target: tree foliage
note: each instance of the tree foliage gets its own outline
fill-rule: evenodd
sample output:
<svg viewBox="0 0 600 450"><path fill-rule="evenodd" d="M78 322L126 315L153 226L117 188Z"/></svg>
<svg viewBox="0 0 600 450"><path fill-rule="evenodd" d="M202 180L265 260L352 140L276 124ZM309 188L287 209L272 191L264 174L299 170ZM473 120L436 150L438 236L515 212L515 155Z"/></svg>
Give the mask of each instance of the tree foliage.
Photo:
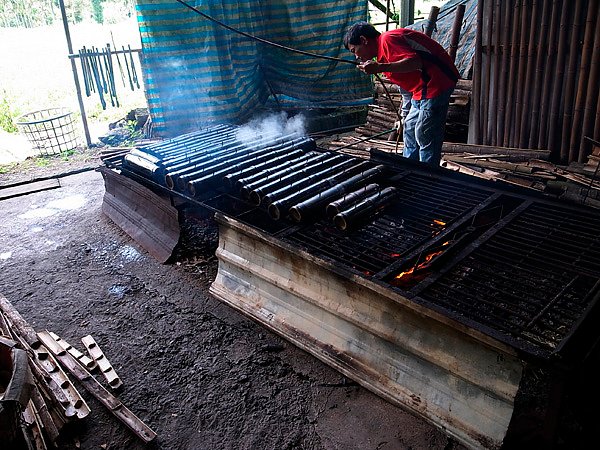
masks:
<svg viewBox="0 0 600 450"><path fill-rule="evenodd" d="M57 21L62 21L59 0L0 0L0 27L24 27L28 28L40 26L49 25ZM135 0L64 0L65 8L69 23L78 23L92 21L103 24L105 20L105 8L124 11L132 11L135 5Z"/></svg>

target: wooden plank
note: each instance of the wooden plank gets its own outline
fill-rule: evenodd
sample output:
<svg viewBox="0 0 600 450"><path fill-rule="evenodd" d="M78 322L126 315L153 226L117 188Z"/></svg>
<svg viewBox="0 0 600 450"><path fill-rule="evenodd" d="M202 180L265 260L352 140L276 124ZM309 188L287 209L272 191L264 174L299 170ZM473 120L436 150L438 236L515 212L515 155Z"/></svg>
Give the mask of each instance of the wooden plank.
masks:
<svg viewBox="0 0 600 450"><path fill-rule="evenodd" d="M86 370L66 351L53 339L47 331L38 333L39 338L52 352L65 368L81 382L85 388L113 414L140 438L145 442L150 442L155 439L156 433L124 405L119 399L109 392Z"/></svg>
<svg viewBox="0 0 600 450"><path fill-rule="evenodd" d="M61 187L59 180L55 178L46 180L36 181L25 184L0 188L0 200L3 200L46 190L56 189Z"/></svg>

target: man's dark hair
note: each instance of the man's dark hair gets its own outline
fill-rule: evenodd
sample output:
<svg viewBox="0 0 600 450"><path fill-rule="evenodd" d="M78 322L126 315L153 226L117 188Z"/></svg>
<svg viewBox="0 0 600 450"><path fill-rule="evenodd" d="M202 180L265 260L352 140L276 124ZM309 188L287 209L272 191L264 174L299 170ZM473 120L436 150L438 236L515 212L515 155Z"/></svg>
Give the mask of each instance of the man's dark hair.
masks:
<svg viewBox="0 0 600 450"><path fill-rule="evenodd" d="M348 29L344 37L343 42L346 49L349 49L349 45L355 45L360 44L360 36L364 36L367 38L374 38L378 37L381 33L376 30L374 26L366 22L362 21L354 24Z"/></svg>

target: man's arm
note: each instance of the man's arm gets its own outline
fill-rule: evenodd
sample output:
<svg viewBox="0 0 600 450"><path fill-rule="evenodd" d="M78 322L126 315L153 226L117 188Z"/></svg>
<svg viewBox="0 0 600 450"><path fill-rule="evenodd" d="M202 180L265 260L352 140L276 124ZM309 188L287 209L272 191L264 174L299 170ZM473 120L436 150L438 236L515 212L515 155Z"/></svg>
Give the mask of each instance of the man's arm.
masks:
<svg viewBox="0 0 600 450"><path fill-rule="evenodd" d="M358 68L366 74L374 74L383 72L402 73L411 72L422 69L422 60L417 56L407 58L397 61L386 63L380 63L371 59L358 65Z"/></svg>

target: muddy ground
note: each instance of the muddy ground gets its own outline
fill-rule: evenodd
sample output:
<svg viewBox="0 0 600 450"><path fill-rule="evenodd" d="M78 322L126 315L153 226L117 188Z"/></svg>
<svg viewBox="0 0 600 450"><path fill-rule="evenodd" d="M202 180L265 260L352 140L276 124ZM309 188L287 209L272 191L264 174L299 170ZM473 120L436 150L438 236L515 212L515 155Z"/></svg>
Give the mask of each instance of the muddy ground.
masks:
<svg viewBox="0 0 600 450"><path fill-rule="evenodd" d="M36 330L49 329L81 349L80 338L91 333L110 359L125 385L117 396L158 434L156 441L147 447L79 386L93 412L61 434L60 449L331 449L438 449L462 447L429 425L358 386L324 364L209 296L208 289L218 266L213 254L216 243L216 229L210 220L205 220L205 231L193 255L178 248L176 261L160 265L101 212L104 184L99 172L89 171L61 179L61 188L0 201L2 219L0 225L0 291ZM3 179L4 184L18 180L14 175Z"/></svg>
<svg viewBox="0 0 600 450"><path fill-rule="evenodd" d="M182 225L182 237L170 263L160 264L101 212L104 184L100 174L92 170L61 178L61 188L0 201L0 291L36 330L50 329L81 349L80 338L91 333L114 365L125 386L117 393L122 402L159 434L155 442L146 446L75 382L93 410L89 416L62 431L59 449L274 449L366 449L465 449L435 428L403 410L388 403L349 380L326 365L211 297L207 291L216 273L217 230L209 215L190 215ZM596 385L597 376L587 371L584 382L568 395L556 424L557 449L588 449L596 436L598 389L592 394L588 387ZM101 164L92 151L63 162L0 174L0 186ZM521 424L526 446L504 445L505 449L518 448L544 448L538 439L543 424L528 417ZM546 400L534 392L527 399L526 409L540 410ZM531 374L537 388L539 373Z"/></svg>

